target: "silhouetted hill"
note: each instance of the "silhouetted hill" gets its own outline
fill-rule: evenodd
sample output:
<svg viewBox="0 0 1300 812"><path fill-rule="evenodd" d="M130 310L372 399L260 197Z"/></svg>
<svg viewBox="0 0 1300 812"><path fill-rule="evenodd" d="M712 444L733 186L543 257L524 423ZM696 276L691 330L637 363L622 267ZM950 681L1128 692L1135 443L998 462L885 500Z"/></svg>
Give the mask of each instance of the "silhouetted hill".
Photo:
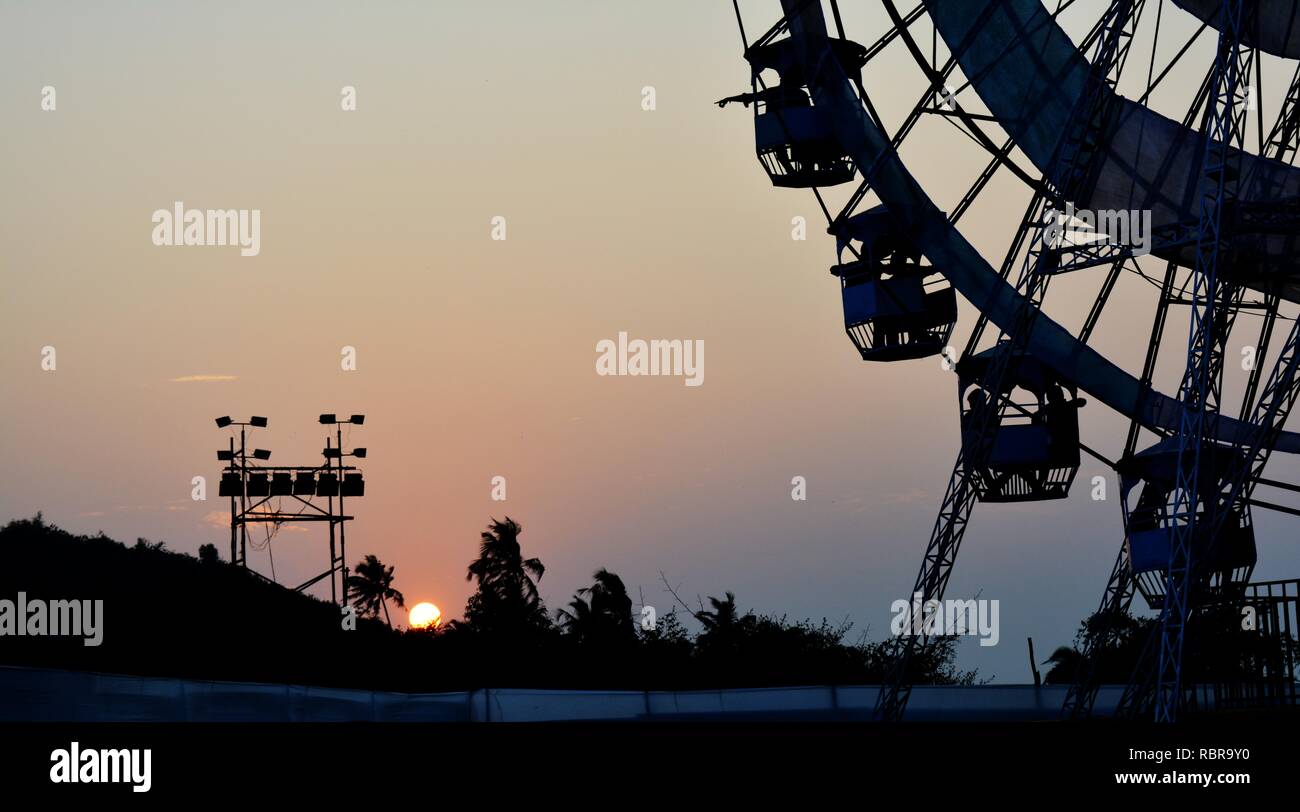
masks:
<svg viewBox="0 0 1300 812"><path fill-rule="evenodd" d="M376 666L354 659L371 647L397 636L377 621L363 619L354 633L341 630L339 610L330 604L271 583L222 562L206 562L141 540L132 548L104 536L77 536L37 520L14 521L0 530L0 599L14 600L20 590L30 599L104 600L102 644L93 648L74 637L0 637L0 662L114 672L219 679L291 681L342 685L372 682Z"/></svg>
<svg viewBox="0 0 1300 812"><path fill-rule="evenodd" d="M76 536L41 521L39 516L0 527L0 599L14 601L21 590L31 600L104 600L102 645L85 647L80 637L0 637L0 663L201 679L279 682L417 692L493 687L668 689L877 682L883 677L887 654L884 643L844 644L847 628L732 612L697 636L689 635L673 614L661 618L654 632L639 629L616 645L565 633L548 622L524 637L509 637L463 622L437 633L392 631L381 621L360 617L355 631L344 630L337 606L271 583L221 561L204 561L140 539L132 548L104 536ZM917 682L968 682L974 677L954 670L951 639L918 664Z"/></svg>

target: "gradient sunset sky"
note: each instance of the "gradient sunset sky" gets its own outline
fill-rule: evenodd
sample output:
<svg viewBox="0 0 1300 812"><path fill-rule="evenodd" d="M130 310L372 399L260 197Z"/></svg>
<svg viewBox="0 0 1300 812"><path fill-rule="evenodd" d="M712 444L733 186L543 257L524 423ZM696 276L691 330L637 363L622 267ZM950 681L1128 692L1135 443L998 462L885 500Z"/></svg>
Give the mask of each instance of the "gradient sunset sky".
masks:
<svg viewBox="0 0 1300 812"><path fill-rule="evenodd" d="M554 610L602 566L620 573L635 599L669 611L660 570L688 597L734 591L743 607L792 618L848 619L874 640L888 635L891 602L908 597L958 446L956 379L934 358L892 365L862 363L843 331L832 241L810 192L772 189L754 156L750 111L712 103L748 87L731 3L684 0L429 2L189 2L0 4L0 105L6 111L0 172L0 378L2 385L0 520L43 514L67 530L157 540L184 552L213 541L227 555L226 503L216 498L218 415L270 417L251 438L280 464L316 464L325 436L319 412L365 413L349 444L367 446L368 496L350 503L349 563L370 552L393 565L409 603L428 599L457 617L469 592L464 573L490 516L522 522L525 551L546 563L541 592ZM958 663L998 682L1027 682L1026 636L1045 658L1095 608L1122 536L1118 500L1092 501L1087 481L1108 471L1087 458L1070 499L1033 505L978 506L947 595L1000 600L1001 644L962 643ZM703 339L706 383L690 388L679 378L597 377L595 344L625 331L638 338ZM261 209L261 255L241 258L236 247L154 247L150 215L179 201L192 208ZM984 153L945 121L926 121L903 156L937 202L950 208L988 160ZM1156 292L1139 278L1123 279L1094 344L1131 371L1139 370ZM996 266L1029 199L1023 185L1000 175L961 227ZM867 85L884 118L896 126L924 89L917 68L897 45L868 68ZM326 566L324 531L284 528L273 541L278 580L293 585ZM1279 516L1258 511L1260 578L1297 576L1300 550ZM1196 69L1171 75L1152 106L1180 119L1214 45L1203 37L1187 58ZM1085 442L1115 456L1127 422L1095 403L1082 411ZM1055 285L1048 309L1070 326L1083 320L1099 277ZM1158 389L1174 392L1186 341L1186 310L1172 314ZM870 43L888 27L877 2L842 2L850 37ZM1168 2L1157 70L1196 27ZM777 1L742 2L751 38L778 18ZM1277 99L1290 75L1280 61L1266 58L1264 100ZM1068 30L1085 32L1102 4L1081 0ZM1140 85L1151 53L1138 44L1130 73ZM209 501L190 501L193 476L209 477ZM340 348L356 347L358 371L340 370ZM1294 460L1278 460L1269 475L1295 480ZM808 501L790 499L793 476L807 477ZM41 347L56 347L57 371L41 371ZM57 111L41 111L41 87L57 89ZM508 500L491 500L490 480L507 477ZM342 87L356 87L357 111L340 110ZM808 218L808 240L791 240L793 217ZM964 301L955 346L975 321ZM506 217L507 240L490 239L494 216ZM252 551L251 564L270 575L267 552ZM644 87L655 88L656 110L642 110Z"/></svg>

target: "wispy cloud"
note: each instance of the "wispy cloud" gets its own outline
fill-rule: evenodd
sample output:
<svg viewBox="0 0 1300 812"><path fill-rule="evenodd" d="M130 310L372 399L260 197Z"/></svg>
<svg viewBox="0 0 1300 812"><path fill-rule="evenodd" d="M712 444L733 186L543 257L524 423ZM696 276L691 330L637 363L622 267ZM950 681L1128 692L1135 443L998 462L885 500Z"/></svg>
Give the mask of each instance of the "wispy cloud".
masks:
<svg viewBox="0 0 1300 812"><path fill-rule="evenodd" d="M131 513L154 512L162 511L171 512L184 512L189 510L189 500L172 500L163 506L132 504L117 505L108 510L83 511L77 515L84 517L103 517L112 514Z"/></svg>
<svg viewBox="0 0 1300 812"><path fill-rule="evenodd" d="M217 382L237 380L237 376L233 375L213 374L198 374L171 378L170 382L182 383L203 382Z"/></svg>
<svg viewBox="0 0 1300 812"><path fill-rule="evenodd" d="M230 522L229 512L213 511L204 515L201 521L202 524L213 527L228 527Z"/></svg>
<svg viewBox="0 0 1300 812"><path fill-rule="evenodd" d="M932 499L934 495L932 491L921 488L914 487L903 491L881 494L880 500L883 505L908 505L925 502L927 500Z"/></svg>

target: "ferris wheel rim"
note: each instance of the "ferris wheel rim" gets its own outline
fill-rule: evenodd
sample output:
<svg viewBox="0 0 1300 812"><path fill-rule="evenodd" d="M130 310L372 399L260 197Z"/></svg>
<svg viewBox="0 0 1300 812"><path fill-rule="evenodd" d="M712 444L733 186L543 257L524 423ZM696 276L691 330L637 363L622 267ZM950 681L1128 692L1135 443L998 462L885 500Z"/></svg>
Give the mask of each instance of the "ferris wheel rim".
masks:
<svg viewBox="0 0 1300 812"><path fill-rule="evenodd" d="M984 0L979 8L971 9L971 0L963 0L959 13L947 0L921 0L929 17L968 77L968 82L1002 127L1039 172L1048 173L1058 144L1080 134L1070 132L1071 94L1079 93L1089 63L1039 0ZM1193 170L1202 147L1198 131L1111 91L1106 92L1113 125L1102 137L1108 142L1103 165L1092 171L1096 177L1088 196L1071 201L1080 210L1151 210L1155 228L1172 230L1194 218ZM1276 288L1282 299L1300 303L1300 264L1278 260L1300 254L1300 239L1273 236L1254 239L1251 256L1254 275L1242 282L1253 291L1268 295ZM1265 155L1247 152L1242 156L1251 185L1242 196L1243 202L1274 199L1282 188L1300 197L1300 169ZM1194 246L1173 239L1169 248L1156 247L1152 254L1188 269L1194 264ZM986 20L995 13L1006 15L1023 25L1008 35ZM970 57L978 41L987 52L982 62ZM924 73L928 68L915 46L908 49ZM1025 46L1023 32L1032 32L1037 46ZM1039 73L1050 73L1052 93L1042 92L1046 79ZM898 16L893 0L881 0L894 17ZM1026 55L1031 54L1047 66L1042 72L1033 69L1041 66ZM1147 153L1163 157L1157 162L1141 160ZM1005 43L984 40L1005 33ZM907 42L913 38L903 28L898 35Z"/></svg>
<svg viewBox="0 0 1300 812"><path fill-rule="evenodd" d="M873 167L872 189L901 222L915 233L917 242L941 274L969 301L1001 328L1008 328L1020 297L949 221L904 164L888 138L865 113L847 75L834 60L822 60L801 53L816 103L829 111L834 134L860 167ZM1029 349L1063 377L1114 410L1153 431L1166 432L1176 429L1182 411L1179 400L1144 385L1128 372L1082 342L1040 310L1029 335ZM1222 442L1242 443L1253 429L1250 423L1221 415L1214 420L1214 435ZM1274 448L1279 452L1300 454L1300 432L1283 431ZM880 176L892 176L892 182L881 184Z"/></svg>

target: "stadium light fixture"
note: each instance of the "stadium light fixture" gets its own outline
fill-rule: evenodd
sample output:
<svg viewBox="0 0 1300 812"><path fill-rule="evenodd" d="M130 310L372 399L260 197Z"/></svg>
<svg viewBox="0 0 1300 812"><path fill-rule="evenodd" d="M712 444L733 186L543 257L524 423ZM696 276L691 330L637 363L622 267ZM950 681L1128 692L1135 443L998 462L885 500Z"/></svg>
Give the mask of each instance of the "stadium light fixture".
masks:
<svg viewBox="0 0 1300 812"><path fill-rule="evenodd" d="M254 427L268 427L268 419L265 417L254 416L250 418L249 424Z"/></svg>
<svg viewBox="0 0 1300 812"><path fill-rule="evenodd" d="M238 473L226 473L221 476L219 488L219 497L237 497L244 494L243 481Z"/></svg>
<svg viewBox="0 0 1300 812"><path fill-rule="evenodd" d="M292 475L287 472L276 472L272 474L270 486L270 495L277 496L291 495L293 492L293 486Z"/></svg>
<svg viewBox="0 0 1300 812"><path fill-rule="evenodd" d="M321 414L319 418L319 423L326 425L331 425L337 423L336 414Z"/></svg>
<svg viewBox="0 0 1300 812"><path fill-rule="evenodd" d="M365 458L367 455L367 449L363 447L361 448L357 448L352 452L352 456L359 458Z"/></svg>
<svg viewBox="0 0 1300 812"><path fill-rule="evenodd" d="M365 417L364 415L359 415L355 414L350 417L349 422L356 425L361 425L364 423Z"/></svg>
<svg viewBox="0 0 1300 812"><path fill-rule="evenodd" d="M315 491L315 478L313 473L309 472L298 472L295 477L293 491L293 495L312 495Z"/></svg>
<svg viewBox="0 0 1300 812"><path fill-rule="evenodd" d="M261 474L249 474L247 481L247 493L248 497L265 497L270 495L270 485L268 476L263 473Z"/></svg>
<svg viewBox="0 0 1300 812"><path fill-rule="evenodd" d="M271 456L271 451L263 449L255 449L253 453L254 458L260 460L268 460Z"/></svg>
<svg viewBox="0 0 1300 812"><path fill-rule="evenodd" d="M334 474L322 473L317 480L317 485L316 496L322 496L335 497L339 495L339 484L338 477Z"/></svg>
<svg viewBox="0 0 1300 812"><path fill-rule="evenodd" d="M233 421L229 416L215 418L215 422L218 428L224 428L231 425Z"/></svg>
<svg viewBox="0 0 1300 812"><path fill-rule="evenodd" d="M357 497L364 496L365 491L364 482L362 475L353 473L345 475L340 488L340 496L348 496Z"/></svg>
<svg viewBox="0 0 1300 812"><path fill-rule="evenodd" d="M217 459L220 461L231 461L235 458L233 452L229 450L217 450Z"/></svg>

